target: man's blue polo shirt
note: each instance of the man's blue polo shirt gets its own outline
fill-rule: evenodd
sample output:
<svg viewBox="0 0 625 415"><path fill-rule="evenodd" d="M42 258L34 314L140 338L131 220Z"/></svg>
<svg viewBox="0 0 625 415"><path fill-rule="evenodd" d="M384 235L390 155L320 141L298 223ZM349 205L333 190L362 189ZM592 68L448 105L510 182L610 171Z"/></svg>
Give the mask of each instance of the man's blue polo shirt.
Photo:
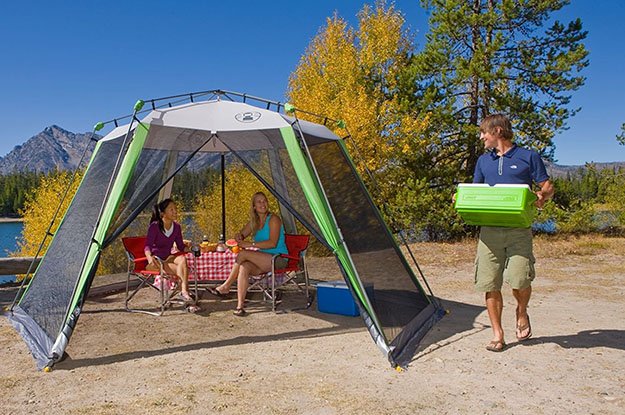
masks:
<svg viewBox="0 0 625 415"><path fill-rule="evenodd" d="M545 166L539 154L535 151L519 147L516 144L502 156L498 156L495 149L479 157L474 172L474 183L486 183L490 185L501 184L526 184L532 187L532 182L541 183L549 179Z"/></svg>

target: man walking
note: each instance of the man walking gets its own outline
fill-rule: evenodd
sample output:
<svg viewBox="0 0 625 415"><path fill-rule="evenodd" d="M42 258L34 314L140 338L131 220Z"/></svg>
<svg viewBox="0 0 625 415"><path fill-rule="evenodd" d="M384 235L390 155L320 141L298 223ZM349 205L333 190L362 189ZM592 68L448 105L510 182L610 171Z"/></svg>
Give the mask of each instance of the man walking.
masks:
<svg viewBox="0 0 625 415"><path fill-rule="evenodd" d="M531 322L527 310L532 291L531 283L535 275L531 228L483 227L480 231L477 253L475 276L475 285L477 290L485 293L486 305L494 336L485 349L495 352L503 351L506 346L502 324L503 300L501 290L504 279L510 286L517 303L516 312L516 336L518 341L524 341L532 336ZM536 206L541 209L545 202L553 196L554 190L541 157L537 152L517 146L512 142L513 134L510 121L505 115L495 114L485 117L480 126L480 137L486 149L491 150L479 158L474 173L474 183L501 184L527 184L531 187L534 183L538 185Z"/></svg>

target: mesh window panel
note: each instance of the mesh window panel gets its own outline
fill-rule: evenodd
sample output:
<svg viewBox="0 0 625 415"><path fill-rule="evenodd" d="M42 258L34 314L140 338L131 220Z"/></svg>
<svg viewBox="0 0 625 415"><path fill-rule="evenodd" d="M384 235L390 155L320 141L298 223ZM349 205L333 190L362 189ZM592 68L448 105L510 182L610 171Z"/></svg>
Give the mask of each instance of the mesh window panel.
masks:
<svg viewBox="0 0 625 415"><path fill-rule="evenodd" d="M293 207L305 220L308 226L312 228L320 236L321 232L303 192L290 158L286 149L281 149L279 153L283 168L284 178L288 192L289 198Z"/></svg>
<svg viewBox="0 0 625 415"><path fill-rule="evenodd" d="M396 245L376 211L360 181L353 171L336 141L310 147L311 154L330 204L361 280L365 286L372 283L374 294L371 302L387 337L391 342L403 328L428 306L429 302L414 280L413 275L403 257L396 249Z"/></svg>
<svg viewBox="0 0 625 415"><path fill-rule="evenodd" d="M164 150L143 150L138 160L130 181L118 208L111 227L109 229L109 234L118 228L126 218L144 202L148 199L150 194L157 191L163 181L163 176L165 172L165 165L169 152Z"/></svg>
<svg viewBox="0 0 625 415"><path fill-rule="evenodd" d="M107 244L125 229L136 216L141 215L142 223L146 224L143 229L133 226L133 235L145 234L152 206L158 201L159 191L165 185L167 178L184 165L192 157L188 168L199 169L218 163L219 155L215 153L198 152L192 158L194 152L202 147L209 140L210 135L202 131L160 127L150 127L149 133L129 183L107 235Z"/></svg>
<svg viewBox="0 0 625 415"><path fill-rule="evenodd" d="M99 150L88 171L84 177L82 183L65 215L65 218L56 233L26 293L20 303L20 307L35 320L52 339L56 338L62 327L66 316L67 308L71 301L76 283L80 277L82 263L90 244L90 240L97 222L108 184L124 137L102 143Z"/></svg>
<svg viewBox="0 0 625 415"><path fill-rule="evenodd" d="M221 134L222 140L275 189L287 202L299 221L309 228L320 234L318 226L302 190L279 130L265 130L261 132L265 135L264 149L253 151L246 150L246 142L235 139L238 133Z"/></svg>

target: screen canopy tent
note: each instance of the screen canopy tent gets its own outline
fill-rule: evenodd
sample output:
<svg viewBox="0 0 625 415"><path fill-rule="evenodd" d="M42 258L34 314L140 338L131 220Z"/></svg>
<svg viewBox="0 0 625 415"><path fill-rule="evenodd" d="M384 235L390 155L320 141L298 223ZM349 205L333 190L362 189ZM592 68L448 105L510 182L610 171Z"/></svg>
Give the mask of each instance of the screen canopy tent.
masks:
<svg viewBox="0 0 625 415"><path fill-rule="evenodd" d="M27 343L40 369L50 367L62 357L79 316L96 270L101 251L115 240L149 204L169 194L175 175L186 167L214 166L224 154L232 156L252 173L279 202L287 231L294 217L323 245L333 254L373 339L394 367L404 367L410 362L421 338L444 313L422 276L421 285L369 195L349 156L344 142L325 126L298 119L296 110L289 115L280 112L281 104L224 91L213 91L207 101L198 101L198 95L189 95L190 103L157 107L151 99L152 109L142 120L137 107L129 125L117 127L97 143L81 183L39 266L25 290L20 294L8 317ZM251 98L266 103L265 109L247 103ZM271 103L277 106L277 112L270 109Z"/></svg>

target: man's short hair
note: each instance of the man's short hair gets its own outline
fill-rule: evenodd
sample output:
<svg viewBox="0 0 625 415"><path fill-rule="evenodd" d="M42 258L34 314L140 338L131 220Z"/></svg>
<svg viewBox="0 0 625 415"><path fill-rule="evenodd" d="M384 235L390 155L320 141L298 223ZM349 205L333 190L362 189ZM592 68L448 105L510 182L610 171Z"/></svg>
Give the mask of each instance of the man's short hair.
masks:
<svg viewBox="0 0 625 415"><path fill-rule="evenodd" d="M505 139L512 140L513 136L512 128L511 123L507 116L503 114L492 114L485 117L482 121L480 125L480 132L487 132L492 134L496 134Z"/></svg>

